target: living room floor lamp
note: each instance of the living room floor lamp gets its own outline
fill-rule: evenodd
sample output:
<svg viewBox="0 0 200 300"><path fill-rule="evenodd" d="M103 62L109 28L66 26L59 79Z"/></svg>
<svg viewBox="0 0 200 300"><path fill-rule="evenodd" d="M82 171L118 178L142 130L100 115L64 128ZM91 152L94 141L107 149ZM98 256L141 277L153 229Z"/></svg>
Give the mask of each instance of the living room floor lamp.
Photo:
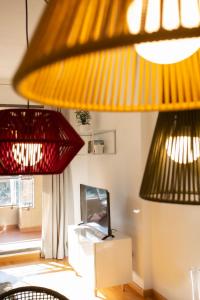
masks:
<svg viewBox="0 0 200 300"><path fill-rule="evenodd" d="M199 178L200 174L200 110L191 110L189 111L165 112L159 113L146 165L140 192L140 197L147 200L158 202L164 202L168 203L200 205L200 182Z"/></svg>
<svg viewBox="0 0 200 300"><path fill-rule="evenodd" d="M47 6L26 54L13 80L13 84L18 93L30 99L46 104L61 107L102 111L132 111L169 110L200 108L200 55L199 46L200 24L200 9L198 0L176 0L172 1L166 0L161 1L141 0L75 0L71 1L61 0L54 1L50 0ZM171 58L162 57L157 60L158 56L155 51L157 47L159 54L167 51L167 56L173 54ZM165 42L163 47L161 41Z"/></svg>

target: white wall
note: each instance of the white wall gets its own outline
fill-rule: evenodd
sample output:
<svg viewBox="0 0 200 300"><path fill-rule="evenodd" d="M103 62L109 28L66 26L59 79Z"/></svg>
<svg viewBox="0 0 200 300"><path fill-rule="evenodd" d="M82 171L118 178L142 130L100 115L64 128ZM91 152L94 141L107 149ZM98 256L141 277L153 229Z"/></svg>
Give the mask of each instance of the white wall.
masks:
<svg viewBox="0 0 200 300"><path fill-rule="evenodd" d="M72 186L73 202L74 206L73 210L74 216L73 215L74 223L76 224L80 223L81 219L80 214L80 183L83 183L88 181L88 157L87 155L81 156L83 155L77 155L70 164L71 168L72 182Z"/></svg>
<svg viewBox="0 0 200 300"><path fill-rule="evenodd" d="M200 207L185 205L161 204L154 203L152 206L152 274L153 285L155 289L165 296L170 300L187 300L192 299L191 290L191 285L189 273L190 268L194 266L199 268L200 264Z"/></svg>
<svg viewBox="0 0 200 300"><path fill-rule="evenodd" d="M112 227L123 231L132 236L133 240L133 270L135 273L137 282L146 289L153 288L164 296L169 300L188 300L192 299L189 269L194 266L200 266L200 207L196 206L187 206L167 204L160 204L143 200L138 197L142 177L156 121L157 113L93 113L94 127L100 129L116 129L117 135L117 155L111 155L91 156L93 155L77 156L71 163L73 176L75 208L75 224L80 221L79 183L83 183L106 188L110 191L111 197L111 215ZM140 213L133 213L133 209L139 209Z"/></svg>
<svg viewBox="0 0 200 300"><path fill-rule="evenodd" d="M0 207L0 226L7 225L18 225L18 208L6 207Z"/></svg>
<svg viewBox="0 0 200 300"><path fill-rule="evenodd" d="M141 180L141 167L142 151L141 128L141 113L93 113L93 125L94 129L116 129L116 143L117 153L113 155L79 155L75 157L71 164L72 170L72 178L74 193L75 219L75 223L80 223L80 206L79 187L80 183L105 188L109 190L111 198L111 218L112 228L117 229L132 236L133 240L133 269L141 279L149 276L146 272L145 261L147 258L149 251L147 252L145 246L147 241L144 237L143 207L143 201L138 197ZM134 209L140 210L139 214L133 213ZM71 118L71 122L74 126L73 112Z"/></svg>
<svg viewBox="0 0 200 300"><path fill-rule="evenodd" d="M25 24L25 0L0 0L0 38L1 42L0 49L0 82L5 79L11 82L11 80L27 47L26 45ZM29 41L32 34L41 14L43 9L46 5L44 0L28 0L28 9ZM10 98L2 98L2 103L0 98L0 104L4 103L8 105L8 101L11 101ZM8 90L2 87L0 91ZM14 93L12 93L12 97L15 98Z"/></svg>
<svg viewBox="0 0 200 300"><path fill-rule="evenodd" d="M155 203L147 201L143 201L145 204L143 208L146 215L148 212L148 218L146 218L146 233L148 232L150 237L149 244L151 249L149 258L150 264L146 265L151 271L152 287L163 295L169 300L188 300L192 299L191 283L190 280L189 271L191 267L200 267L200 206L180 205L159 203ZM147 156L147 150L150 145L152 133L154 129L157 114L153 113L143 113L142 118L143 154L143 161L145 161Z"/></svg>
<svg viewBox="0 0 200 300"><path fill-rule="evenodd" d="M0 0L0 38L1 42L0 47L0 105L27 105L27 99L25 99L15 93L11 85L12 79L27 48L26 44L25 23L25 0ZM42 12L46 5L44 0L28 0L28 14L29 40L30 40ZM30 104L34 104L31 101Z"/></svg>

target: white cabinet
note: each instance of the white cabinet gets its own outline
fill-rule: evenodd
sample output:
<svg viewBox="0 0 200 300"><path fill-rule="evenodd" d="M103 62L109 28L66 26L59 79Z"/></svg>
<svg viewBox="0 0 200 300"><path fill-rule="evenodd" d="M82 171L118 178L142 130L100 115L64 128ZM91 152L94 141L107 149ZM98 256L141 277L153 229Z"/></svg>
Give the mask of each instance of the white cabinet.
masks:
<svg viewBox="0 0 200 300"><path fill-rule="evenodd" d="M96 289L118 285L126 284L132 281L132 245L131 238L117 232L114 233L115 237L102 240L90 231L92 230L85 225L78 226L70 225L68 228L68 257L69 263L78 274L87 280L88 285L93 289Z"/></svg>

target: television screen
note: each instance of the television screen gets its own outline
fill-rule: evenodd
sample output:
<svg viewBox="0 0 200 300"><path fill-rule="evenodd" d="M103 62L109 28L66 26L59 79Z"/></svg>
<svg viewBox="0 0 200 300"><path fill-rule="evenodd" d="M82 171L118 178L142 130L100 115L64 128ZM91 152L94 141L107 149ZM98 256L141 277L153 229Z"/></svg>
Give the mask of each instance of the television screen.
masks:
<svg viewBox="0 0 200 300"><path fill-rule="evenodd" d="M110 209L109 192L105 189L89 186L81 184L80 187L80 191L81 213L81 220L83 223L93 227L108 236L112 234L111 230L110 221Z"/></svg>

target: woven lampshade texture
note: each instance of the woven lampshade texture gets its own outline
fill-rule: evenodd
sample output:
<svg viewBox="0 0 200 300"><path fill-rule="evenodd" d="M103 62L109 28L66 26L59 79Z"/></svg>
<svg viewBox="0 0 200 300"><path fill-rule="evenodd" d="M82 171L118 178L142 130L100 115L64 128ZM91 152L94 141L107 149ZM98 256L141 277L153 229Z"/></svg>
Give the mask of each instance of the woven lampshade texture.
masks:
<svg viewBox="0 0 200 300"><path fill-rule="evenodd" d="M58 0L49 2L35 33L28 50L13 80L13 84L17 92L27 98L46 104L61 107L102 111L131 111L176 110L200 108L200 51L180 63L165 65L158 65L147 61L137 55L134 49L133 45L140 42L165 39L199 36L199 23L193 28L184 27L180 9L180 26L167 31L162 25L162 13L160 13L160 26L153 32L144 31L147 17L146 9L149 1L143 0L143 9L140 18L140 27L138 33L130 33L127 22L127 10L132 0L69 0ZM158 1L162 11L163 1ZM199 9L196 13L200 16Z"/></svg>
<svg viewBox="0 0 200 300"><path fill-rule="evenodd" d="M190 111L164 112L159 113L152 141L140 190L140 197L147 200L158 202L162 202L180 204L185 204L200 205L200 182L199 178L200 174L200 110L192 110Z"/></svg>
<svg viewBox="0 0 200 300"><path fill-rule="evenodd" d="M79 136L62 115L60 112L38 109L9 109L5 110L0 110L0 163L0 175L5 175L56 174L61 173L70 162L84 144L83 140ZM28 155L27 151L34 153L34 160L28 160Z"/></svg>

